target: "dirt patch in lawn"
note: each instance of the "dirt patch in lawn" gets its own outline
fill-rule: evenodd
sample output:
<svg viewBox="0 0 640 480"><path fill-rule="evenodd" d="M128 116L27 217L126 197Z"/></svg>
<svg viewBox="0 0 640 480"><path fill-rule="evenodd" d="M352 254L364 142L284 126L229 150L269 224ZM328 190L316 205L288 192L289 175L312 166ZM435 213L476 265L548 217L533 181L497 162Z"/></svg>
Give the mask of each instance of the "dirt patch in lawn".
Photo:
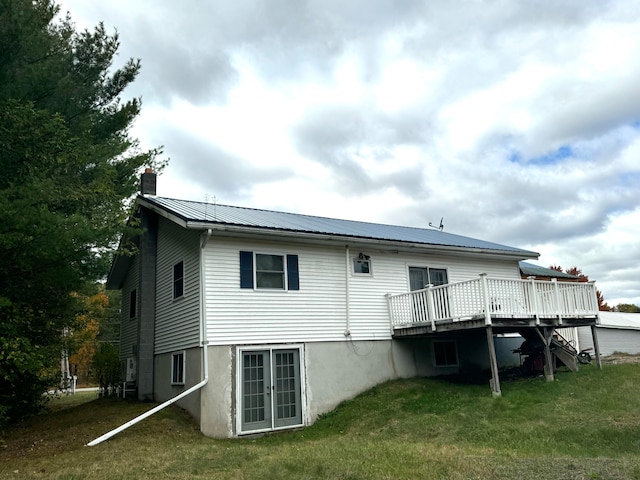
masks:
<svg viewBox="0 0 640 480"><path fill-rule="evenodd" d="M602 358L604 364L640 364L640 354L630 354L619 352L615 352L610 355Z"/></svg>

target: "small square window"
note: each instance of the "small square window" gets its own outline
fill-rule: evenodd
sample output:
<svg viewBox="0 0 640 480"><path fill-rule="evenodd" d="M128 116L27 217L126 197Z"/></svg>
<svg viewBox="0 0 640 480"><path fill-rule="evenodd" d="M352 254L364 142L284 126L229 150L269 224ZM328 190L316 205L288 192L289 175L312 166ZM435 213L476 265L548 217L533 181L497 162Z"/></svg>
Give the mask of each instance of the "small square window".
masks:
<svg viewBox="0 0 640 480"><path fill-rule="evenodd" d="M134 319L137 315L137 293L136 289L134 289L130 292L129 307L129 317L130 319Z"/></svg>
<svg viewBox="0 0 640 480"><path fill-rule="evenodd" d="M174 265L173 270L173 299L181 298L184 294L184 264L182 261Z"/></svg>
<svg viewBox="0 0 640 480"><path fill-rule="evenodd" d="M369 257L361 254L353 259L353 268L354 274L365 275L371 275L372 272L371 267L371 261Z"/></svg>
<svg viewBox="0 0 640 480"><path fill-rule="evenodd" d="M457 350L455 341L435 341L433 345L435 365L443 367L446 366L458 366Z"/></svg>
<svg viewBox="0 0 640 480"><path fill-rule="evenodd" d="M184 385L185 381L185 371L184 352L180 352L172 354L171 384L176 385Z"/></svg>

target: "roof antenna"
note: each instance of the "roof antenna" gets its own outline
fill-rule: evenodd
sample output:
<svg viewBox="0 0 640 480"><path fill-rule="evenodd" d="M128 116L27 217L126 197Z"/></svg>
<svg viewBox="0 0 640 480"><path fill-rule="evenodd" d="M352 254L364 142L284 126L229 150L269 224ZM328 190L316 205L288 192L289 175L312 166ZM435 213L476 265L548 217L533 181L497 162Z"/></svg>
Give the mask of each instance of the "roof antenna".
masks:
<svg viewBox="0 0 640 480"><path fill-rule="evenodd" d="M440 230L438 231L443 231L444 227L443 220L443 216L440 221L440 222L439 226L436 226L429 222L429 226L433 228Z"/></svg>
<svg viewBox="0 0 640 480"><path fill-rule="evenodd" d="M205 219L209 219L207 218L208 212L208 208L210 197L208 193L204 193L205 205ZM214 194L213 199L213 205L214 207L213 218L214 222L217 218L217 198Z"/></svg>

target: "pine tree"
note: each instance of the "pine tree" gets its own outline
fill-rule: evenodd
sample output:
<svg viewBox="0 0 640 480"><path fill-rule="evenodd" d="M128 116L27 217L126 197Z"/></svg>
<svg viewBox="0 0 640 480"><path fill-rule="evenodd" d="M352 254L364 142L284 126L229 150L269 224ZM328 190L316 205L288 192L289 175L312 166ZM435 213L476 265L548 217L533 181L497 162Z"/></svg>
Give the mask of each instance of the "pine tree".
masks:
<svg viewBox="0 0 640 480"><path fill-rule="evenodd" d="M41 406L43 393L51 384L61 353L61 331L76 318L82 306L77 293L106 274L114 244L122 231L130 200L137 189L138 173L145 164L159 170L159 149L141 151L136 140L130 137L129 130L141 107L140 99L121 100L121 95L140 70L140 61L131 59L118 69L112 66L119 44L117 33L109 36L101 23L92 31L77 32L69 16L58 20L59 8L50 0L0 0L0 173L0 357L0 426L34 412Z"/></svg>

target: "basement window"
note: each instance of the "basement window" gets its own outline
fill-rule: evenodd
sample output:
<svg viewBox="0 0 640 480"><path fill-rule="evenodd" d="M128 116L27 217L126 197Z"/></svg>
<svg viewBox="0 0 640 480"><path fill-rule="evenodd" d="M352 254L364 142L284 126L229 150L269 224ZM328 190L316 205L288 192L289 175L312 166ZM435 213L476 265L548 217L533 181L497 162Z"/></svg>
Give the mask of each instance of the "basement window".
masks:
<svg viewBox="0 0 640 480"><path fill-rule="evenodd" d="M185 365L184 358L185 354L183 350L182 352L172 354L171 382L172 385L185 385Z"/></svg>
<svg viewBox="0 0 640 480"><path fill-rule="evenodd" d="M458 366L457 350L455 341L434 341L433 346L435 366L441 367Z"/></svg>

